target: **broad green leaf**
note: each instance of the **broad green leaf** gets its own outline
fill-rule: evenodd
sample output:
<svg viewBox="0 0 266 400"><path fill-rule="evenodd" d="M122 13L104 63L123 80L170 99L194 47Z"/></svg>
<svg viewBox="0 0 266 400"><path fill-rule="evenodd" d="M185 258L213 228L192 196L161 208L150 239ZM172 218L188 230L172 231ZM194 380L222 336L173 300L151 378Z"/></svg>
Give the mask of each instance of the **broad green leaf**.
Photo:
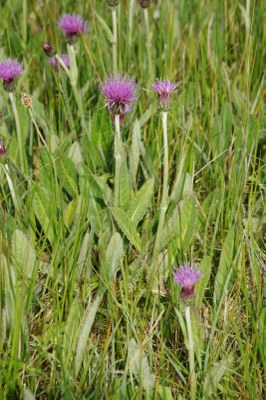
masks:
<svg viewBox="0 0 266 400"><path fill-rule="evenodd" d="M113 279L115 274L117 271L122 261L124 252L123 249L123 242L121 237L119 233L115 232L111 238L109 242L108 246L106 250L105 257L107 270L109 273L109 279Z"/></svg>
<svg viewBox="0 0 266 400"><path fill-rule="evenodd" d="M188 173L180 173L176 182L170 197L174 201L186 198L192 195L193 191L193 180L192 176ZM181 156L184 160L185 156L184 154L183 154Z"/></svg>
<svg viewBox="0 0 266 400"><path fill-rule="evenodd" d="M68 151L68 156L71 160L75 166L77 171L80 172L81 168L80 168L84 161L83 158L81 150L81 146L80 146L79 142L74 142L70 147Z"/></svg>
<svg viewBox="0 0 266 400"><path fill-rule="evenodd" d="M29 279L32 277L35 265L36 259L36 253L30 241L22 231L18 229L16 229L13 234L12 241L12 256L14 264L18 267L19 273Z"/></svg>
<svg viewBox="0 0 266 400"><path fill-rule="evenodd" d="M110 207L109 209L113 216L119 227L128 239L134 246L137 250L137 251L141 252L141 241L137 230L135 226L131 220L128 217L123 210L115 207Z"/></svg>
<svg viewBox="0 0 266 400"><path fill-rule="evenodd" d="M130 184L128 171L127 167L126 162L123 162L121 166L120 175L120 182L119 189L120 187L119 200L119 204L124 208L126 208L128 205L130 201L130 194L131 196L130 189Z"/></svg>
<svg viewBox="0 0 266 400"><path fill-rule="evenodd" d="M209 226L217 216L220 206L224 199L224 190L221 188L217 188L210 192L204 200L201 207L203 211L205 218L203 216L200 212L199 217L199 226L201 223L204 231L205 229L207 220Z"/></svg>
<svg viewBox="0 0 266 400"><path fill-rule="evenodd" d="M74 355L75 348L78 335L78 329L80 325L80 318L82 308L80 301L76 299L72 302L67 320L64 329L63 346L62 353L64 360L65 365L67 365L71 362L72 363Z"/></svg>
<svg viewBox="0 0 266 400"><path fill-rule="evenodd" d="M222 111L222 121L223 131L220 137L221 139L221 146L220 150L221 152L229 147L230 144L232 140L233 119L233 117L230 104L226 102L223 106Z"/></svg>
<svg viewBox="0 0 266 400"><path fill-rule="evenodd" d="M91 174L91 177L93 181L96 185L98 190L99 190L104 201L106 206L108 206L112 204L113 202L113 196L112 192L110 188L105 181L103 177L94 175L95 174Z"/></svg>
<svg viewBox="0 0 266 400"><path fill-rule="evenodd" d="M136 287L139 280L141 274L143 270L143 267L140 261L136 260L134 260L128 267L127 281L129 290L133 290Z"/></svg>
<svg viewBox="0 0 266 400"><path fill-rule="evenodd" d="M211 270L211 260L209 256L206 256L201 262L198 266L199 271L203 274L202 278L197 282L196 286L195 301L195 305L196 307L200 307L203 297L209 281Z"/></svg>
<svg viewBox="0 0 266 400"><path fill-rule="evenodd" d="M171 389L170 387L159 385L157 390L159 397L160 400L174 400L174 397L172 396Z"/></svg>
<svg viewBox="0 0 266 400"><path fill-rule="evenodd" d="M140 124L138 118L134 123L133 127L131 145L129 153L129 160L130 170L133 182L135 183L136 181L137 172L139 164L140 154Z"/></svg>
<svg viewBox="0 0 266 400"><path fill-rule="evenodd" d="M145 182L145 183L137 193L127 213L127 214L133 223L134 223L136 227L138 224L145 215L150 205L154 187L154 180L153 178Z"/></svg>
<svg viewBox="0 0 266 400"><path fill-rule="evenodd" d="M153 389L155 382L155 376L151 373L147 357L142 346L140 345L132 338L129 343L128 352L128 358L129 368L131 373L138 381L145 390L149 392Z"/></svg>
<svg viewBox="0 0 266 400"><path fill-rule="evenodd" d="M57 164L58 172L64 188L70 195L74 198L78 196L78 189L77 182L78 182L76 170L75 166L70 158L66 157L67 156L62 156L61 158L57 160Z"/></svg>
<svg viewBox="0 0 266 400"><path fill-rule="evenodd" d="M24 391L23 400L35 400L35 397L33 393L32 393L30 389L26 388L24 388Z"/></svg>
<svg viewBox="0 0 266 400"><path fill-rule="evenodd" d="M84 359L84 354L86 354L86 348L92 326L94 322L98 308L101 302L104 293L98 293L96 297L93 302L89 304L83 316L82 322L80 326L78 338L77 342L76 351L74 362L75 366L75 373L76 377L78 376L82 363Z"/></svg>
<svg viewBox="0 0 266 400"><path fill-rule="evenodd" d="M183 251L185 251L189 248L191 241L193 237L194 229L196 225L198 212L195 198L196 197L192 196L179 203L170 216L166 220L165 226L162 233L162 237L160 250L162 249L174 238L176 239L180 248L182 247Z"/></svg>
<svg viewBox="0 0 266 400"><path fill-rule="evenodd" d="M93 12L97 19L103 30L106 34L108 41L112 44L114 40L113 35L110 29L104 20L94 9Z"/></svg>
<svg viewBox="0 0 266 400"><path fill-rule="evenodd" d="M203 385L203 395L204 399L213 398L214 398L218 385L226 372L228 371L230 367L233 362L233 357L231 354L226 360L222 360L216 363L208 370L207 370Z"/></svg>
<svg viewBox="0 0 266 400"><path fill-rule="evenodd" d="M47 189L52 187L54 181L53 168L52 156L49 153L47 149L43 147L40 151L40 157L41 165L39 170L41 185Z"/></svg>
<svg viewBox="0 0 266 400"><path fill-rule="evenodd" d="M191 323L193 335L194 346L194 350L199 366L200 370L202 367L202 361L201 363L202 356L204 352L204 327L200 319L200 316L196 308L191 307Z"/></svg>
<svg viewBox="0 0 266 400"><path fill-rule="evenodd" d="M82 271L86 261L87 257L90 258L91 256L91 250L93 242L94 234L94 226L92 226L90 231L87 231L84 236L82 243L80 247L79 258L78 256L77 266L78 276L81 276ZM89 257L88 255L89 253Z"/></svg>
<svg viewBox="0 0 266 400"><path fill-rule="evenodd" d="M234 258L235 252L235 236L236 234L234 226L228 233L226 237L223 245L218 268L215 280L214 287L214 302L216 305L219 304L220 299L222 295L224 289L224 285L229 272L233 268L232 266ZM228 286L227 289L228 291Z"/></svg>
<svg viewBox="0 0 266 400"><path fill-rule="evenodd" d="M33 204L34 212L44 232L51 244L53 244L55 237L53 226L52 216L52 212L50 207L47 207L48 201L48 195L41 188L37 187L36 186L33 200Z"/></svg>
<svg viewBox="0 0 266 400"><path fill-rule="evenodd" d="M74 218L77 208L79 202L79 198L75 198L68 204L64 211L64 220L65 224L68 229L70 228L73 222Z"/></svg>

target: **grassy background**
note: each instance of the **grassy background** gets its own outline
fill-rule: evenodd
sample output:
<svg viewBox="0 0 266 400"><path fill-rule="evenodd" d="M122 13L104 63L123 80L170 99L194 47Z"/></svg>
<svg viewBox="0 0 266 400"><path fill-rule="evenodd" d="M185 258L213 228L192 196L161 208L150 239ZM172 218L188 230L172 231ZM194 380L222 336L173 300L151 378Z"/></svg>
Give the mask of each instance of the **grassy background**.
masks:
<svg viewBox="0 0 266 400"><path fill-rule="evenodd" d="M262 399L265 388L265 227L266 223L265 196L266 135L265 130L265 61L266 45L265 2L259 0L153 1L146 15L135 0L121 0L118 9L118 70L134 77L139 87L140 97L135 108L126 118L122 131L126 161L122 165L120 209L113 208L114 163L113 158L113 128L99 88L99 81L112 71L112 15L105 1L20 1L1 1L0 60L11 57L22 61L25 69L15 94L27 163L25 172L21 169L15 123L8 95L0 88L1 121L0 135L8 151L8 159L1 160L0 171L0 309L0 385L3 399L190 399L190 379L185 322L179 287L173 282L172 272L180 263L197 262L205 277L198 283L192 317L196 361L197 399ZM154 259L152 255L158 218L162 180L162 125L155 95L149 87L156 77L168 78L180 83L178 92L172 96L172 105L168 117L170 198L159 256ZM66 44L56 22L63 12L80 14L90 21L90 32L78 41L77 61L79 72L77 98L64 71L55 74L41 48L42 41L52 42L59 53L66 52ZM30 94L33 104L31 113L20 104L21 92ZM10 190L6 175L6 163L14 190Z"/></svg>

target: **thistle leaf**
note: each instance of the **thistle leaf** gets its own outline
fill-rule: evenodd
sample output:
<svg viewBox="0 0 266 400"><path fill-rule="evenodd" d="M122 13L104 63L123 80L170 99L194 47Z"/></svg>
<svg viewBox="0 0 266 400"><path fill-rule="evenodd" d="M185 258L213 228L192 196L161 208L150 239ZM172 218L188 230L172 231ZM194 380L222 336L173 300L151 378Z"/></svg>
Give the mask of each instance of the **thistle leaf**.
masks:
<svg viewBox="0 0 266 400"><path fill-rule="evenodd" d="M137 251L141 252L141 240L137 230L135 226L132 221L128 218L127 214L121 209L114 207L110 207L109 209L113 216L119 227L128 239L137 250Z"/></svg>
<svg viewBox="0 0 266 400"><path fill-rule="evenodd" d="M137 193L127 213L127 214L136 227L138 224L145 215L150 205L154 187L154 179L152 178L145 183Z"/></svg>

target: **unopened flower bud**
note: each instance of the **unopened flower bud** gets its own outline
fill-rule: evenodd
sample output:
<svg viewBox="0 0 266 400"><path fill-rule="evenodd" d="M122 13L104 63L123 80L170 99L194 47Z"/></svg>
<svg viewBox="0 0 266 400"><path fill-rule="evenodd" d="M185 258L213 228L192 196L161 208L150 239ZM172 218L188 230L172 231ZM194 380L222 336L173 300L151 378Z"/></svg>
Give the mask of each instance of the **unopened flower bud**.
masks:
<svg viewBox="0 0 266 400"><path fill-rule="evenodd" d="M55 53L55 51L53 45L49 43L45 42L42 45L42 47L45 53L48 57L52 57Z"/></svg>
<svg viewBox="0 0 266 400"><path fill-rule="evenodd" d="M142 8L148 8L150 5L150 0L139 0L139 3Z"/></svg>
<svg viewBox="0 0 266 400"><path fill-rule="evenodd" d="M1 157L5 156L7 152L2 140L0 138L0 157Z"/></svg>
<svg viewBox="0 0 266 400"><path fill-rule="evenodd" d="M107 0L108 5L112 7L114 7L118 5L120 0Z"/></svg>

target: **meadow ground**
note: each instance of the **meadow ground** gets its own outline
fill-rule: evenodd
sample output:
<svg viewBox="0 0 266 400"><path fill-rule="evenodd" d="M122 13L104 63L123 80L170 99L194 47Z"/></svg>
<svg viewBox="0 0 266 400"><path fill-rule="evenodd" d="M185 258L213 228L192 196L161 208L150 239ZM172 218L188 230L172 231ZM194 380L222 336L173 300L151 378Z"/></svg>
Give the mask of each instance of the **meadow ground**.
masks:
<svg viewBox="0 0 266 400"><path fill-rule="evenodd" d="M1 0L0 58L0 193L0 399L152 399L161 400L236 399L257 400L265 398L265 380L266 346L265 270L266 110L265 106L266 6L264 0L152 0L149 8L142 8L137 0L121 0L117 7L108 7L107 0L51 1ZM185 287L180 265L195 267L202 278ZM81 22L80 33L73 35L71 22L59 19L64 13L80 15L89 24ZM16 79L8 78L14 72L9 65L1 63L10 58L19 60L24 71ZM159 86L155 87L160 96L151 87L158 78L179 84L175 91L166 81L163 94Z"/></svg>

